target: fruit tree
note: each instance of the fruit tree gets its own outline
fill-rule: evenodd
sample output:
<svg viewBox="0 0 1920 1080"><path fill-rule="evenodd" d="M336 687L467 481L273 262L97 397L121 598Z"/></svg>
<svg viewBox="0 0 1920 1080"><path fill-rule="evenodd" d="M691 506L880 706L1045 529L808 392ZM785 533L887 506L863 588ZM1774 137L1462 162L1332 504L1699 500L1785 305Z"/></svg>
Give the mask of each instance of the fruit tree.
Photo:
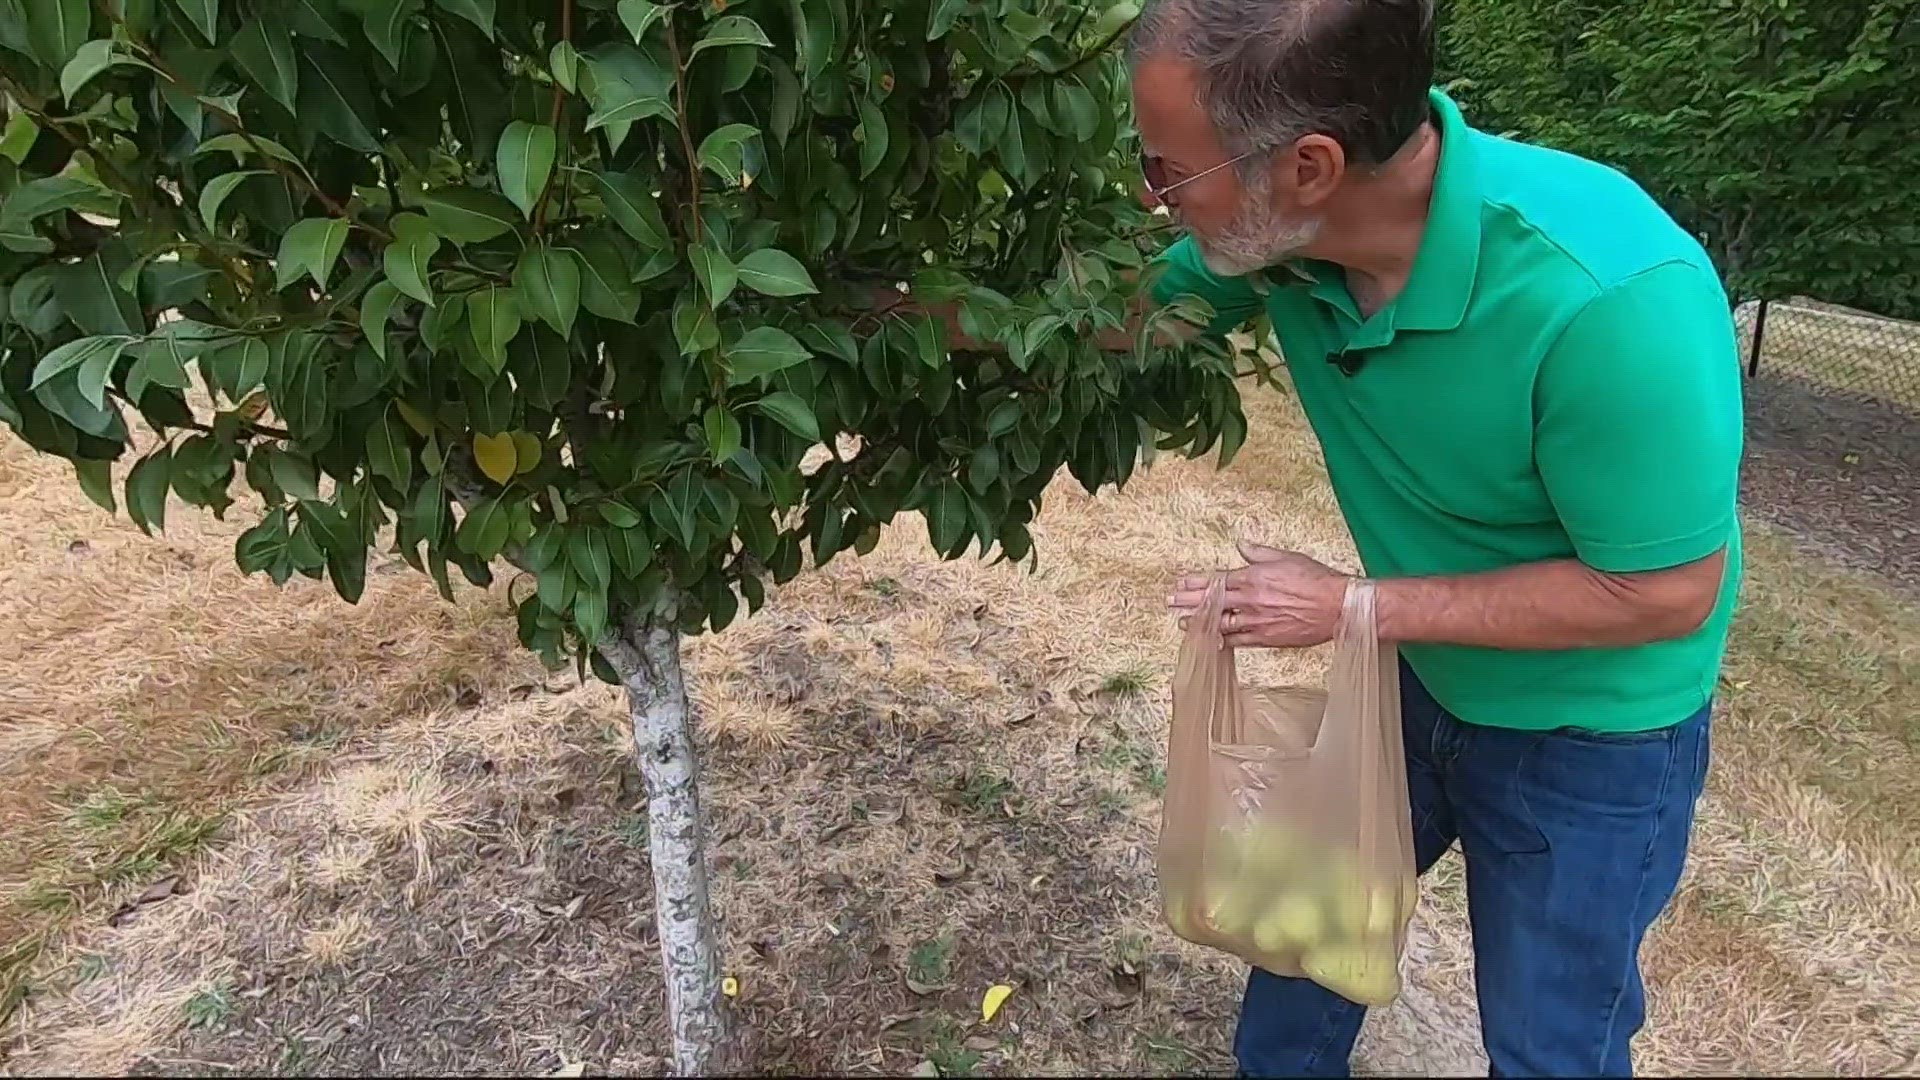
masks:
<svg viewBox="0 0 1920 1080"><path fill-rule="evenodd" d="M683 635L720 631L807 565L870 549L895 515L921 513L939 555L1028 560L1043 489L1063 466L1089 491L1124 482L1153 450L1231 455L1245 435L1229 350L1215 343L1162 348L1153 327L1204 311L1136 305L1157 224L1131 200L1124 68L1112 47L1132 10L1084 0L0 0L0 418L36 450L68 459L89 496L149 531L163 528L171 500L247 519L234 556L244 572L328 580L349 603L361 596L370 548L389 546L450 594L454 572L481 587L510 565L521 642L543 658L625 686L649 800L655 897L677 1068L690 1073L723 1067L728 1047L679 648ZM1137 310L1149 315L1127 352L1098 349Z"/></svg>

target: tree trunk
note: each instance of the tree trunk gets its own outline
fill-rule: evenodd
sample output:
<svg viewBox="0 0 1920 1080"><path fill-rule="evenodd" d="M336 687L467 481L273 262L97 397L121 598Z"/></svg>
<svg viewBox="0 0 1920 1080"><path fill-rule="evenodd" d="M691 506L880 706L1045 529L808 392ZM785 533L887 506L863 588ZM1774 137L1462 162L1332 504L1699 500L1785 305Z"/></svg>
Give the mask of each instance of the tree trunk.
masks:
<svg viewBox="0 0 1920 1080"><path fill-rule="evenodd" d="M627 689L638 763L649 801L649 847L653 871L657 930L660 943L676 1074L688 1077L728 1073L736 1056L730 1015L723 993L718 935L710 901L698 787L698 764L691 736L688 700L680 662L680 636L676 631L631 620L601 648Z"/></svg>

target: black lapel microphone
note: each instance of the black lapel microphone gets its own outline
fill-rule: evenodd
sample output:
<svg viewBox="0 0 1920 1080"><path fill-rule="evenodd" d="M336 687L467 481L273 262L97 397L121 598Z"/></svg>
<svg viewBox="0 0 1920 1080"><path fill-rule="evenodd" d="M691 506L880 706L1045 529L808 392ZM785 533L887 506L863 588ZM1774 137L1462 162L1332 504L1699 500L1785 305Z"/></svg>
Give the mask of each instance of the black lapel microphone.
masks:
<svg viewBox="0 0 1920 1080"><path fill-rule="evenodd" d="M1370 350L1364 349L1344 349L1327 357L1345 376L1350 378L1357 375L1366 363Z"/></svg>

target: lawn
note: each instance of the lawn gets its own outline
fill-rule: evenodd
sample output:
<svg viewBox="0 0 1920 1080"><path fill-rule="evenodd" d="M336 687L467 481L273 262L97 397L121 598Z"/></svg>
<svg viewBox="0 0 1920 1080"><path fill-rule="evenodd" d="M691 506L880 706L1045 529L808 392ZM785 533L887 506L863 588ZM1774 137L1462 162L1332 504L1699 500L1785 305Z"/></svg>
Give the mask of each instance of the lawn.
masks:
<svg viewBox="0 0 1920 1080"><path fill-rule="evenodd" d="M544 672L518 652L503 588L446 604L403 567L374 573L357 609L310 581L278 590L231 568L232 526L176 508L166 539L152 542L86 503L63 466L0 445L0 984L18 1004L0 1042L18 1072L655 1071L664 1064L644 822L612 692ZM1241 536L1351 564L1350 547L1296 404L1273 391L1249 390L1253 439L1233 469L1164 460L1124 494L1091 498L1061 486L1041 518L1038 573L932 560L918 522L898 524L868 559L844 559L785 588L756 619L692 650L728 961L760 1067L786 1072L1155 1073L1224 1070L1239 975L1235 965L1174 940L1155 920L1152 862L1174 633L1161 604L1171 574L1224 559ZM1646 953L1654 1015L1638 1061L1645 1072L1868 1074L1915 1070L1920 1035L1920 612L1757 527L1695 853L1682 893ZM1429 881L1405 999L1371 1026L1363 1063L1374 1072L1485 1070L1476 1059L1459 865L1449 860ZM1264 681L1315 678L1325 655L1261 655L1245 667ZM979 1023L979 995L994 982L1018 988L993 1024Z"/></svg>

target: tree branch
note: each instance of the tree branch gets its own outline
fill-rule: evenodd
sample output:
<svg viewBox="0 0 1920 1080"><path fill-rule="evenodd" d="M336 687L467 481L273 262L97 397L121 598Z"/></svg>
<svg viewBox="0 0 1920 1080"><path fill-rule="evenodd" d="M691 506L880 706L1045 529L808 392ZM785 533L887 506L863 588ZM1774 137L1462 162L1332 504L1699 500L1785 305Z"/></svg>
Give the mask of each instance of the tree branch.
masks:
<svg viewBox="0 0 1920 1080"><path fill-rule="evenodd" d="M542 235L545 224L545 216L554 186L563 170L558 168L551 171L534 208L532 224L532 232L536 237ZM563 106L567 93L555 74L549 116L549 126L559 140ZM560 41L571 46L574 0L561 0L561 30Z"/></svg>
<svg viewBox="0 0 1920 1080"><path fill-rule="evenodd" d="M676 121L688 169L689 205L692 237L697 244L702 240L702 223L700 215L701 188L700 181L701 170L693 144L686 111L687 96L685 78L685 66L679 46L673 13L669 12L665 19L669 44L675 69L676 95Z"/></svg>

